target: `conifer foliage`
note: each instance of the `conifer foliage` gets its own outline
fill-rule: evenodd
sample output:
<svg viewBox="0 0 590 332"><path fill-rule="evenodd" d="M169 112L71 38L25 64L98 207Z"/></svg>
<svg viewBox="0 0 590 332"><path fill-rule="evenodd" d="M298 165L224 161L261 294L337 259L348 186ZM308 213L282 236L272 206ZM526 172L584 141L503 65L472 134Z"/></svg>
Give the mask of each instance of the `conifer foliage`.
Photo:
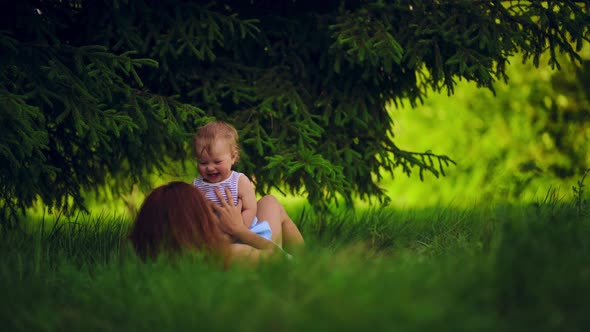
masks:
<svg viewBox="0 0 590 332"><path fill-rule="evenodd" d="M51 207L83 207L82 192L96 188L111 178L122 188L142 179L142 175L164 167L168 162L190 158L189 137L200 124L213 117L232 122L240 131L244 153L240 170L255 177L260 193L279 185L295 193L305 193L313 205L322 206L340 195L351 203L351 195L384 198L382 190L377 184L381 172L401 167L408 175L414 170L440 175L452 160L430 152L407 152L394 144L393 124L385 105L406 100L414 104L425 98L428 89L452 91L457 79L474 80L479 86L492 89L494 81L505 78L505 68L509 57L518 51L537 64L541 53L550 52L552 65L559 66L555 54L563 51L574 61L589 31L588 1L483 1L461 0L439 1L350 1L248 0L244 1L68 0L2 1L0 30L0 206L5 218L18 209L30 206L37 199Z"/></svg>

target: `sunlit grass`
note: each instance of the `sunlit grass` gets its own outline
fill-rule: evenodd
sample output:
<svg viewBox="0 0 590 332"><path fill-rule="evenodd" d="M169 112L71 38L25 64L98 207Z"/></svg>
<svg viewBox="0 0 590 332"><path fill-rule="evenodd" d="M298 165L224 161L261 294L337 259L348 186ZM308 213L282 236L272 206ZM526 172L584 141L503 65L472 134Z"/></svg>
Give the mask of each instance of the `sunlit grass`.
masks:
<svg viewBox="0 0 590 332"><path fill-rule="evenodd" d="M532 204L521 205L480 203L466 208L447 206L405 209L387 208L339 211L333 215L319 216L309 212L293 213L307 240L307 249L292 260L269 261L253 268L233 267L226 272L191 254L175 260L164 258L154 262L142 263L133 254L126 239L130 219L109 215L83 215L42 221L28 220L26 231L2 234L0 265L0 320L8 331L102 330L115 331L140 330L281 331L371 330L434 331L480 330L499 331L581 331L588 323L587 313L590 308L590 247L586 239L590 236L589 210L580 214L570 202L560 199L561 195L550 193Z"/></svg>

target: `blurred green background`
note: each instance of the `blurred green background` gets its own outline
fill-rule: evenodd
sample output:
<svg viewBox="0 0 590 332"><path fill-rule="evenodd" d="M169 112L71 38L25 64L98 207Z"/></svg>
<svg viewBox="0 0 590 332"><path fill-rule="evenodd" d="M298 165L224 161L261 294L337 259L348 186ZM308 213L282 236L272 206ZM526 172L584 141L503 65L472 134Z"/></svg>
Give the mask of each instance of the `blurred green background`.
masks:
<svg viewBox="0 0 590 332"><path fill-rule="evenodd" d="M571 200L573 193L571 189L590 166L589 144L590 140L590 109L588 88L590 83L589 52L586 46L583 65L577 68L562 60L562 71L553 70L542 63L539 69L530 64L522 64L522 59L515 57L509 69L509 83L498 82L495 86L496 95L485 89L480 89L468 82L461 82L452 96L431 94L424 104L414 109L408 107L392 108L391 113L395 123L396 142L403 148L418 151L432 150L433 152L450 156L457 164L448 168L446 177L436 178L430 174L425 174L423 183L419 181L417 173L409 178L400 172L393 179L390 175L382 184L387 189L394 205L409 207L437 205L468 206L483 201L531 202L541 200L551 191L562 199Z"/></svg>

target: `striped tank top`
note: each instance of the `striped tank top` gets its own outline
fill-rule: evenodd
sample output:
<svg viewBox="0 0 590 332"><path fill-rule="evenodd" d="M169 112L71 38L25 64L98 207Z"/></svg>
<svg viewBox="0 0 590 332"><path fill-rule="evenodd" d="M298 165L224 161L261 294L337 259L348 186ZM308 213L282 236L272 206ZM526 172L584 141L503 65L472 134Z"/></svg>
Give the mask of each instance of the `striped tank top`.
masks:
<svg viewBox="0 0 590 332"><path fill-rule="evenodd" d="M199 189L204 195L207 199L221 205L221 203L213 189L218 188L223 197L227 201L226 193L224 188L229 188L233 199L233 204L236 205L238 200L238 178L243 174L233 170L229 178L223 181L216 183L209 183L204 181L202 177L194 178L193 185Z"/></svg>

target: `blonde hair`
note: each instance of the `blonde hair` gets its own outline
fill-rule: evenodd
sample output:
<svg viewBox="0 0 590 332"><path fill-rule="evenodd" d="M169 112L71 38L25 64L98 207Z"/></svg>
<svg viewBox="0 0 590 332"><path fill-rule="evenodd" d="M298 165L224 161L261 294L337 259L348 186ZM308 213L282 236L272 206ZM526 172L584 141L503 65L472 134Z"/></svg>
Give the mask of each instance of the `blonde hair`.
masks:
<svg viewBox="0 0 590 332"><path fill-rule="evenodd" d="M229 146L236 163L239 161L239 151L238 140L239 138L237 130L230 124L222 121L212 121L199 128L193 139L193 143L195 155L197 158L202 155L203 152L210 152L214 143L220 139L224 139Z"/></svg>

